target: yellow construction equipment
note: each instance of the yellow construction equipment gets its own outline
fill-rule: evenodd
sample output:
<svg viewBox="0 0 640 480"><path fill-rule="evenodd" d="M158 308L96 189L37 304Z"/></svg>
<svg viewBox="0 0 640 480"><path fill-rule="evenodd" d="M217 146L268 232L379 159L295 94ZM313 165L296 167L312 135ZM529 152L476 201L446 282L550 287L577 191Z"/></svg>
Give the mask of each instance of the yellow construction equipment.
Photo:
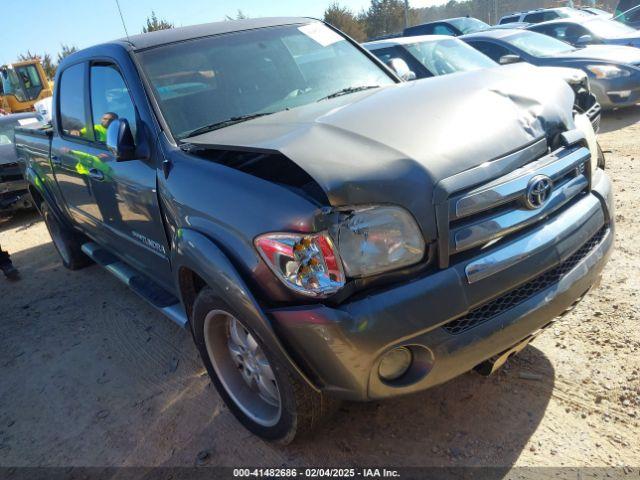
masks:
<svg viewBox="0 0 640 480"><path fill-rule="evenodd" d="M48 97L52 96L52 84L47 77L39 60L37 58L0 66L0 109L6 113L14 113L30 111L34 111L34 104L38 101Z"/></svg>

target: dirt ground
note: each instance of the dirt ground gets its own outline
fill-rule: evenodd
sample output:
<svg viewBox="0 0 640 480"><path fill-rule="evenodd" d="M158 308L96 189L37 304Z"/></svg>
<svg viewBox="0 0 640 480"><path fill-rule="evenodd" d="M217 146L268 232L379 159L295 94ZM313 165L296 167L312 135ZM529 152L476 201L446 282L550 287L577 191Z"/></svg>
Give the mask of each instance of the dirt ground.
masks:
<svg viewBox="0 0 640 480"><path fill-rule="evenodd" d="M565 317L492 378L469 373L435 389L404 398L366 404L347 404L314 436L287 447L272 446L251 435L236 422L208 381L188 333L172 324L98 266L71 273L61 266L44 226L36 214L21 214L0 225L0 245L9 250L23 277L19 283L10 283L0 278L0 466L194 466L200 453L207 465L322 466L513 466L640 466L640 276L640 162L640 107L606 115L600 139L616 189L617 247L600 284L572 313Z"/></svg>

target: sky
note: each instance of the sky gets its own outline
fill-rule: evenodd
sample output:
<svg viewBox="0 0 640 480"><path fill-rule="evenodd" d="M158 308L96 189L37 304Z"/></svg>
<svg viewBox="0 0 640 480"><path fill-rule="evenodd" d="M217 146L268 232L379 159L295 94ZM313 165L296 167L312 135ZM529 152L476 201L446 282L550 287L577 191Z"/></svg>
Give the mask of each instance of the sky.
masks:
<svg viewBox="0 0 640 480"><path fill-rule="evenodd" d="M29 0L1 0L4 12L21 12L12 17L5 17L0 28L0 64L10 63L17 60L18 54L30 51L37 54L50 53L55 60L61 44L74 45L81 48L125 36L115 0ZM223 20L226 15L235 16L238 10L251 17L278 16L305 16L321 18L325 9L333 0L119 0L126 25L130 35L140 33L141 29L153 9L158 16L180 26ZM339 0L340 4L358 12L370 4L370 0ZM410 0L411 7L421 7L445 3L447 0Z"/></svg>

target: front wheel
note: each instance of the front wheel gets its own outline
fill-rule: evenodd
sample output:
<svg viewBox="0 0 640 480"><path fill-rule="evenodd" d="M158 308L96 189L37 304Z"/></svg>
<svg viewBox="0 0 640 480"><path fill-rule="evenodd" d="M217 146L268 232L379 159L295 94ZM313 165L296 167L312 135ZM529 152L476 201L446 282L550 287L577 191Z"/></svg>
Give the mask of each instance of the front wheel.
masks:
<svg viewBox="0 0 640 480"><path fill-rule="evenodd" d="M199 294L194 304L193 313L194 337L202 359L217 390L234 416L251 432L265 439L286 444L291 442L295 436L312 430L337 406L336 402L313 390L296 372L292 371L255 332L252 328L209 288L205 287Z"/></svg>

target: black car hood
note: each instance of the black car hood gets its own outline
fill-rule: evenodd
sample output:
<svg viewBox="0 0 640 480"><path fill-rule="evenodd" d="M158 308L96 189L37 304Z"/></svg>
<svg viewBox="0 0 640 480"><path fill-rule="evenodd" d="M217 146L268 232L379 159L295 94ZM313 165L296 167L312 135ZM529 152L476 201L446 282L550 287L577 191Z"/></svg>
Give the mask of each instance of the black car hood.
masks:
<svg viewBox="0 0 640 480"><path fill-rule="evenodd" d="M404 206L413 212L422 224L433 220L432 196L435 185L443 179L511 153L554 131L572 128L573 92L564 81L545 75L515 75L498 68L460 73L376 89L323 101L260 118L187 139L193 145L218 149L251 150L281 153L306 171L326 193L331 205L339 206L369 203L392 203Z"/></svg>

